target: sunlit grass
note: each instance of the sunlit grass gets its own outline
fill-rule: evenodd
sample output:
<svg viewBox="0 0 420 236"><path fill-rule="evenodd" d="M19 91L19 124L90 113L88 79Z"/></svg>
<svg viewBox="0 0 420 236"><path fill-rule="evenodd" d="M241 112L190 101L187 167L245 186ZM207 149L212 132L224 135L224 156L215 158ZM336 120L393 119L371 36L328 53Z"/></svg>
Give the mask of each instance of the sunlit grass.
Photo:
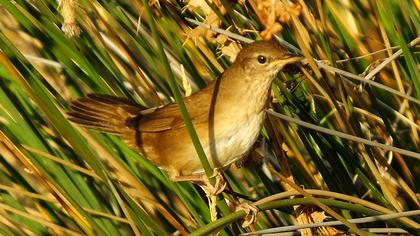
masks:
<svg viewBox="0 0 420 236"><path fill-rule="evenodd" d="M419 5L414 1L365 1L300 1L296 4L289 4L284 1L150 1L147 10L141 4L149 1L63 1L59 12L56 1L1 1L0 40L0 235L51 234L86 235L129 235L206 234L223 226L222 235L231 235L282 226L329 221L311 214L323 212L334 219L338 214L348 219L419 209L418 199L420 171L419 109L420 85L418 46L420 27ZM172 183L164 173L126 145L117 137L80 129L67 121L65 113L68 109L69 102L90 92L112 94L127 97L149 107L180 101L187 80L195 92L221 74L244 43L236 39L263 40L275 35L298 48L307 60L307 65L290 73L281 73L272 86L272 101L266 122L256 151L250 154L251 160L265 158L264 162L248 161L244 168L231 168L225 175L232 188L219 199L234 202L256 202L261 211L255 224L244 230L240 225L244 212L219 211L219 220L211 223L207 199L200 189L188 183ZM400 217L392 221L360 224L358 228L396 228L413 233L420 225L413 219ZM325 234L358 229L351 225L313 229L313 234ZM305 126L290 119L282 119L276 112L313 125ZM198 26L191 19L201 22L213 29Z"/></svg>

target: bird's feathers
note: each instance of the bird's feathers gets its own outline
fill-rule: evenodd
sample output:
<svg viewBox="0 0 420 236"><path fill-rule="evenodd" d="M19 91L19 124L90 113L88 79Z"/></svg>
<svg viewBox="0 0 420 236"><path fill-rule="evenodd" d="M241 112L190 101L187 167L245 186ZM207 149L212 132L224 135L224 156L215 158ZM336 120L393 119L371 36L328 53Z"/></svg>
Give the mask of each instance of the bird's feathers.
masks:
<svg viewBox="0 0 420 236"><path fill-rule="evenodd" d="M81 98L71 103L71 110L68 114L68 119L84 127L103 132L119 135L125 142L130 144L130 146L138 148L139 140L137 140L140 133L157 133L164 132L169 130L186 128L176 103L171 104L161 107L153 108L151 112L140 105L134 102L124 98L100 94L89 94L87 97ZM210 105L211 93L198 93L184 99L186 105L193 124L205 122L208 118L208 113ZM204 90L213 89L215 83L211 83ZM195 109L195 107L200 107L200 109Z"/></svg>
<svg viewBox="0 0 420 236"><path fill-rule="evenodd" d="M136 132L138 124L138 121L141 117L140 112L145 108L127 99L107 95L93 94L89 94L87 97L79 99L71 103L71 107L72 111L68 113L68 119L84 127L103 132L106 132L118 135L128 144L132 147L137 147Z"/></svg>

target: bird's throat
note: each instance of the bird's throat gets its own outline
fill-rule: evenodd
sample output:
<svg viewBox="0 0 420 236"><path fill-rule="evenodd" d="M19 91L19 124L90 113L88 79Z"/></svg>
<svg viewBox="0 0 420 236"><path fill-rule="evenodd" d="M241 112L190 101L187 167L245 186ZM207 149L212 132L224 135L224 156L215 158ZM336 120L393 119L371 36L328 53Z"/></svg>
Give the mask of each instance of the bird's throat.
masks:
<svg viewBox="0 0 420 236"><path fill-rule="evenodd" d="M225 112L232 109L234 110L238 109L244 111L249 114L252 113L257 113L263 110L266 104L267 99L270 92L270 88L274 75L255 75L251 78L244 76L232 76L225 79L222 79L218 93L218 103L224 108Z"/></svg>

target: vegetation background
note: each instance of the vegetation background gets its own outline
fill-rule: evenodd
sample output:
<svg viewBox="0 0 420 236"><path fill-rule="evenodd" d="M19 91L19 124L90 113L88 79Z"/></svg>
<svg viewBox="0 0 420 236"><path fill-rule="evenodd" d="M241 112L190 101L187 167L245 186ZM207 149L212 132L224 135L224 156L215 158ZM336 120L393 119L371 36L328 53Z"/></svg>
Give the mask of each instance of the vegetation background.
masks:
<svg viewBox="0 0 420 236"><path fill-rule="evenodd" d="M417 234L420 220L410 215L419 215L420 143L420 79L419 64L420 0L260 0L190 0L180 1L115 0L111 1L69 0L54 1L0 0L0 235L203 235L219 230L221 235L233 235L276 227L328 221L339 219L345 226L327 226L299 231L303 235L319 234L366 233ZM173 183L156 167L130 149L117 137L80 129L66 120L69 102L88 93L104 93L127 97L149 107L165 104L174 101L174 91L187 96L221 74L247 40L265 40L275 36L298 48L308 60L307 66L284 73L273 83L270 113L257 148L240 169L233 167L225 173L232 193L223 193L218 202L253 202L261 210L255 224L246 228L239 226L246 212L231 212L222 206L216 222L211 222L207 199L200 189L188 183ZM348 223L350 219L394 213L393 220L378 220L356 224Z"/></svg>

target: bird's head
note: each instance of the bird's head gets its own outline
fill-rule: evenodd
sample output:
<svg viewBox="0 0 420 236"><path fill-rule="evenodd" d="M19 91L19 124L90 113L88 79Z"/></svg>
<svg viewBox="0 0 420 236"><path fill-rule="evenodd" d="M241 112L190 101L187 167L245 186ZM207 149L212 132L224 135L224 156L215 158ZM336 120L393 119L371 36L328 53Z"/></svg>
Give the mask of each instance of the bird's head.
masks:
<svg viewBox="0 0 420 236"><path fill-rule="evenodd" d="M236 59L234 63L239 65L245 74L249 75L253 75L256 77L272 79L281 69L288 64L296 62L301 60L302 58L291 54L290 52L275 41L271 40L272 41L262 41L253 43L246 46L241 50Z"/></svg>

